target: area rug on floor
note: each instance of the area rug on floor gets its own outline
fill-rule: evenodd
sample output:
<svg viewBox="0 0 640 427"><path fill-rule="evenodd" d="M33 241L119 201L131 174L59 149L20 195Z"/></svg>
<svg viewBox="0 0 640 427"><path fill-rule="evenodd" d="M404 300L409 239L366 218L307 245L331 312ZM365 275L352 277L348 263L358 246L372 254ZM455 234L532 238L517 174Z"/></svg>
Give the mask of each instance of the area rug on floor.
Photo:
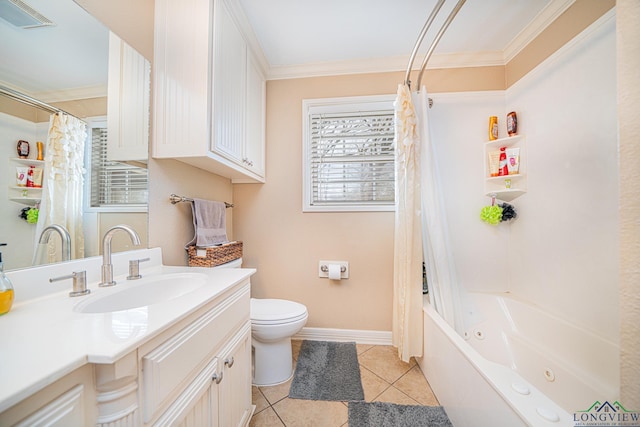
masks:
<svg viewBox="0 0 640 427"><path fill-rule="evenodd" d="M381 402L349 402L348 407L348 423L349 427L368 427L372 426L381 427L451 427L452 425L444 409L440 406L433 406L403 405Z"/></svg>
<svg viewBox="0 0 640 427"><path fill-rule="evenodd" d="M293 379L289 393L289 397L299 399L337 401L359 401L364 400L364 394L362 386L356 347L354 342L347 343L303 340L299 354Z"/></svg>

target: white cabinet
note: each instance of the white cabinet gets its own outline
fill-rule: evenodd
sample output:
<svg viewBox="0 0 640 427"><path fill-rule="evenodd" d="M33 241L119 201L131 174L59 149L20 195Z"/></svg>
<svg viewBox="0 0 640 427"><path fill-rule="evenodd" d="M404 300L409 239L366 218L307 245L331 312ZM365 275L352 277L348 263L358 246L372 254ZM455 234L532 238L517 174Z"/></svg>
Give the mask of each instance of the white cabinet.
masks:
<svg viewBox="0 0 640 427"><path fill-rule="evenodd" d="M95 415L91 406L86 404L94 400L92 376L92 371L89 365L85 366L67 375L56 382L33 395L6 411L0 414L0 425L21 427L42 426L77 427L81 427L94 424Z"/></svg>
<svg viewBox="0 0 640 427"><path fill-rule="evenodd" d="M109 43L108 97L107 114L108 141L107 146L107 159L114 161L142 161L146 163L148 156L150 100L150 64L143 56L113 33L110 32Z"/></svg>
<svg viewBox="0 0 640 427"><path fill-rule="evenodd" d="M143 425L164 426L247 426L254 409L251 403L251 352L249 306L249 287L248 282L223 302L212 307L180 330L169 337L165 334L159 338L166 340L159 344L155 341L141 350L141 388Z"/></svg>
<svg viewBox="0 0 640 427"><path fill-rule="evenodd" d="M508 202L526 193L527 188L526 171L526 149L524 136L520 135L489 141L484 143L484 152L485 164L484 171L485 195L490 196L495 195L497 199ZM519 158L519 172L515 174L500 176L491 176L489 162L489 156L491 152L500 151L501 147L520 149Z"/></svg>
<svg viewBox="0 0 640 427"><path fill-rule="evenodd" d="M232 9L225 0L197 0L187 3L176 0L156 0L155 13L154 114L154 133L152 155L156 158L173 158L229 178L234 182L264 182L264 112L265 106L264 89L265 79L259 63L255 60L237 21L238 8Z"/></svg>

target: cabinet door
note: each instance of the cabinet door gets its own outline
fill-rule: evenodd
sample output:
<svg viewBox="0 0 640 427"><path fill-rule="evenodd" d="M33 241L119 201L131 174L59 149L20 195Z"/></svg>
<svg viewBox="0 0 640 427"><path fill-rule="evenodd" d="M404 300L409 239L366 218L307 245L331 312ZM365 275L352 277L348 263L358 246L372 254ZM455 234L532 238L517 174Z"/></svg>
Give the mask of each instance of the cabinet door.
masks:
<svg viewBox="0 0 640 427"><path fill-rule="evenodd" d="M260 176L264 178L265 172L264 158L265 142L265 79L259 66L252 56L250 52L247 53L247 79L246 124L246 131L245 150L243 160L245 167Z"/></svg>
<svg viewBox="0 0 640 427"><path fill-rule="evenodd" d="M148 160L150 97L150 62L112 32L110 32L109 43L108 102L107 120L108 124L107 159L114 161L126 161L133 160L144 161Z"/></svg>
<svg viewBox="0 0 640 427"><path fill-rule="evenodd" d="M219 422L221 426L244 426L248 424L253 411L251 400L251 325L248 321L220 353L220 361L224 375L223 379L219 385Z"/></svg>
<svg viewBox="0 0 640 427"><path fill-rule="evenodd" d="M244 137L245 81L246 65L246 45L243 37L231 15L224 1L216 1L215 10L213 68L212 143L212 151L230 160L242 165Z"/></svg>
<svg viewBox="0 0 640 427"><path fill-rule="evenodd" d="M156 426L169 426L192 427L208 426L215 427L219 426L217 415L219 411L218 405L219 395L219 386L217 382L220 374L218 370L218 358L213 358L199 374L191 384L185 389L165 412L153 425Z"/></svg>

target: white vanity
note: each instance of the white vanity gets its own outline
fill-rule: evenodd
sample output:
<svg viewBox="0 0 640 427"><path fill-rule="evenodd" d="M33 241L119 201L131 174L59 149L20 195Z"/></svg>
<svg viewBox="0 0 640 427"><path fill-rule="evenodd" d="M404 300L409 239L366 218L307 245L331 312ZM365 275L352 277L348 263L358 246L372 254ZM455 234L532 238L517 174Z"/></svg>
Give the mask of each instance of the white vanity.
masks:
<svg viewBox="0 0 640 427"><path fill-rule="evenodd" d="M97 257L7 273L15 287L16 301L11 311L0 319L0 377L0 425L117 426L247 426L254 409L251 403L251 363L250 278L254 269L214 269L162 266L160 248L113 254L115 287L98 287L102 259ZM86 271L89 295L70 298L71 280L49 283L49 278L70 274L74 271ZM142 279L126 280L129 260L145 258L151 259L141 265Z"/></svg>

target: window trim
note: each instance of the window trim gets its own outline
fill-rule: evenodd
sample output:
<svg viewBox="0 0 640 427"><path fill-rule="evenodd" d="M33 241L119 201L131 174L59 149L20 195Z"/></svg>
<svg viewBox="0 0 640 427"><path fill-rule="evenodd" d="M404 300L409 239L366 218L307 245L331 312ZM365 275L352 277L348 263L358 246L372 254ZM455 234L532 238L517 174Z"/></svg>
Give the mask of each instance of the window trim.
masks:
<svg viewBox="0 0 640 427"><path fill-rule="evenodd" d="M312 205L313 192L311 188L312 183L310 158L311 154L311 141L310 137L311 121L311 113L315 114L320 113L352 112L382 110L392 110L396 95L390 94L386 95L362 96L329 98L303 99L302 104L303 123L302 130L302 163L303 189L302 212L389 212L395 211L395 203L375 205L363 205L356 202L348 204L344 203Z"/></svg>

